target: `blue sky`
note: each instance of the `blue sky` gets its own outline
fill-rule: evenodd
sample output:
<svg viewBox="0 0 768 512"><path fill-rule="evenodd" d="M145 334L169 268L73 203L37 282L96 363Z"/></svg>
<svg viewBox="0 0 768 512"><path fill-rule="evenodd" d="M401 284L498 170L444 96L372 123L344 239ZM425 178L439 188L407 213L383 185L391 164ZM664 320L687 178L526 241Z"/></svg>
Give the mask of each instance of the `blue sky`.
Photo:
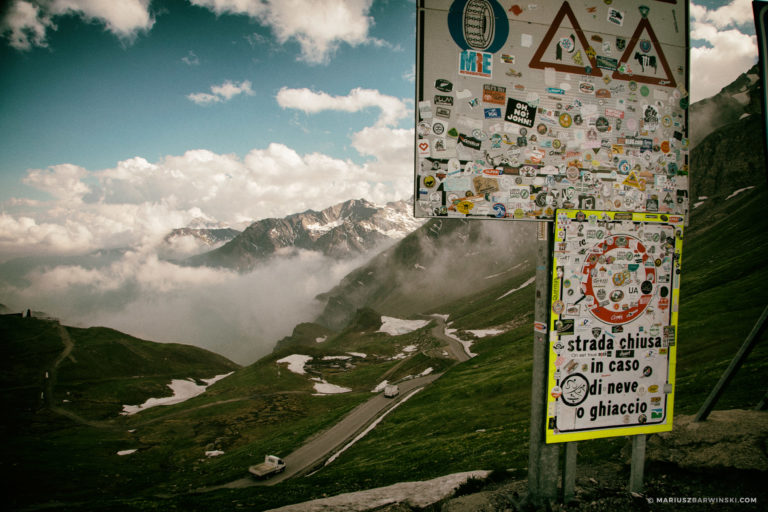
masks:
<svg viewBox="0 0 768 512"><path fill-rule="evenodd" d="M379 115L375 106L344 114L331 110L313 115L277 104L276 95L281 88L305 88L335 96L347 96L354 87L368 89L409 102L414 87L407 77L413 70L414 8L412 1L350 2L349 12L359 31L328 30L309 35L308 48L327 45L327 52L307 53L298 40L302 27L275 28L274 24L244 12L216 10L214 1L198 7L186 1L162 1L147 4L148 23L135 22L132 30L111 28L108 21L78 10L55 16L41 44L13 47L6 38L0 49L2 99L0 103L0 196L47 197L20 182L27 169L43 169L66 162L94 171L114 167L118 162L138 155L153 163L167 155L180 155L191 149L206 149L219 154L234 153L242 157L254 148L265 148L274 141L303 153L320 152L336 158L364 160L350 145L349 135L369 125ZM194 103L190 95L212 94L211 89L230 83L233 94L205 104ZM407 115L390 126L410 127L411 119ZM298 32L281 43L278 30ZM322 10L332 2L314 2L314 10Z"/></svg>

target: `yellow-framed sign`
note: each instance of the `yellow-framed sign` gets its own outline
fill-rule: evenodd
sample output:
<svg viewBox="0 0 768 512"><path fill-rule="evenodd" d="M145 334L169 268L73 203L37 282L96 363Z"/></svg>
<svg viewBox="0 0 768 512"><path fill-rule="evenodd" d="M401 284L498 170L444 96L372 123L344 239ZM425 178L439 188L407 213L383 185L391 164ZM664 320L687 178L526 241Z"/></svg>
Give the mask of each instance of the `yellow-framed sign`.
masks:
<svg viewBox="0 0 768 512"><path fill-rule="evenodd" d="M668 431L672 429L679 285L684 217L679 215L565 209L556 211L549 335L548 395L546 443Z"/></svg>

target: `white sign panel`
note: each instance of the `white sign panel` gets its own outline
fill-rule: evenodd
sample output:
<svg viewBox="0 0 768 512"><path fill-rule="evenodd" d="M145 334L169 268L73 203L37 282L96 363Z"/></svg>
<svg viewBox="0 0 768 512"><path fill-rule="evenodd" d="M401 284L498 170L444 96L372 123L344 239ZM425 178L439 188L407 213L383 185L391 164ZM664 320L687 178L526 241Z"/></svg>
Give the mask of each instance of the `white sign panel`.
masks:
<svg viewBox="0 0 768 512"><path fill-rule="evenodd" d="M590 3L547 0L532 3L492 0L419 0L417 10L417 75L415 213L417 217L497 218L515 220L553 220L556 208L572 208L678 214L688 211L687 66L687 2L680 0L618 0Z"/></svg>

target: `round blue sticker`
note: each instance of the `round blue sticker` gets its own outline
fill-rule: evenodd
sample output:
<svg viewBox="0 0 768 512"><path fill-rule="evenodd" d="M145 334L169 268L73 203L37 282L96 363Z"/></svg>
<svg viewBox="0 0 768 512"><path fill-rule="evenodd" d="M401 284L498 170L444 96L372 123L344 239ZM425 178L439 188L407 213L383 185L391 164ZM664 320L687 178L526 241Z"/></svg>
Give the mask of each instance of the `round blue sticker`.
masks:
<svg viewBox="0 0 768 512"><path fill-rule="evenodd" d="M471 49L495 53L505 44L509 33L509 22L504 9L496 0L454 0L449 10L448 17L448 26L452 37L458 46L463 50Z"/></svg>

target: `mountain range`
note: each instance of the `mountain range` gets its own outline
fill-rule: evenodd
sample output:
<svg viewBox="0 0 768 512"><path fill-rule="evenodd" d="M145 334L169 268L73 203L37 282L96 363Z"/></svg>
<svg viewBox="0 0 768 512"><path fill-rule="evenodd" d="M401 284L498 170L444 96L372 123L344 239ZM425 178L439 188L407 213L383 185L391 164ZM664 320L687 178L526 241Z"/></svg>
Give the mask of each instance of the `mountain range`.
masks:
<svg viewBox="0 0 768 512"><path fill-rule="evenodd" d="M310 210L280 218L270 218L257 221L219 248L187 259L185 264L229 268L244 272L249 270L273 256L299 250L315 251L334 258L346 258L366 253L390 245L418 227L422 222L412 217L410 203L403 201L395 202L379 207L363 199L347 201L319 211Z"/></svg>

